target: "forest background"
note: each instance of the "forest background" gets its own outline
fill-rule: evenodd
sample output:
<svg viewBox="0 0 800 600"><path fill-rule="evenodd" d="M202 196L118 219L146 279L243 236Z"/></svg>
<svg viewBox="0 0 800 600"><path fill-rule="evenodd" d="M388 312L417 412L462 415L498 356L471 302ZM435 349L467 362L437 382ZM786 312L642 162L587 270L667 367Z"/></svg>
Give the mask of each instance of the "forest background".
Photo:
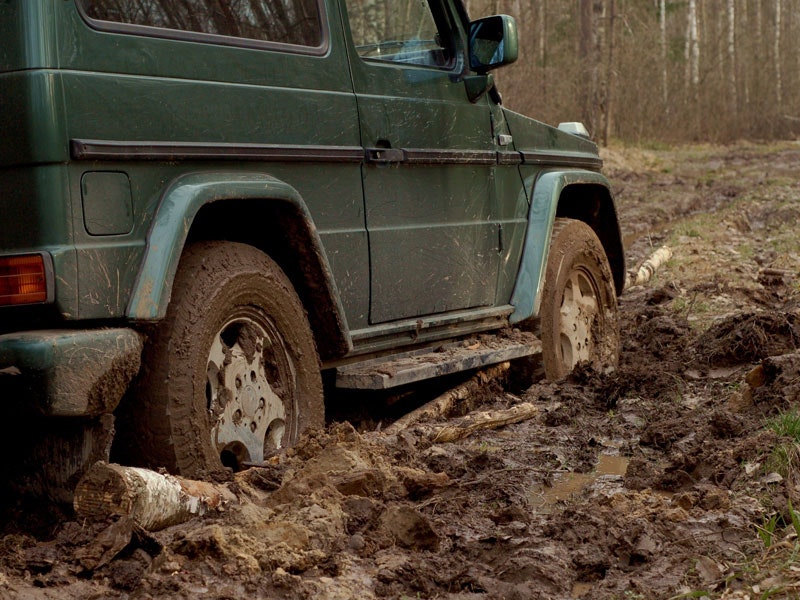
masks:
<svg viewBox="0 0 800 600"><path fill-rule="evenodd" d="M606 146L611 139L640 143L658 141L673 142L793 139L800 129L800 0L464 0L471 18L504 12L516 18L520 35L520 57L518 62L495 73L506 106L550 124L581 120L597 142Z"/></svg>

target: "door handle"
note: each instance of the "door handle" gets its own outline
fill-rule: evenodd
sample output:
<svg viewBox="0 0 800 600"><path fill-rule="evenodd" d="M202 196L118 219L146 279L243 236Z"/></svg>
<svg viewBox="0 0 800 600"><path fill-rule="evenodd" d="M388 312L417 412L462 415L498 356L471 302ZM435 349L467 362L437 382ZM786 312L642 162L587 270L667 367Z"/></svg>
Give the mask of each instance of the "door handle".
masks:
<svg viewBox="0 0 800 600"><path fill-rule="evenodd" d="M392 148L366 148L366 159L368 163L397 163L405 161L405 153L402 149Z"/></svg>

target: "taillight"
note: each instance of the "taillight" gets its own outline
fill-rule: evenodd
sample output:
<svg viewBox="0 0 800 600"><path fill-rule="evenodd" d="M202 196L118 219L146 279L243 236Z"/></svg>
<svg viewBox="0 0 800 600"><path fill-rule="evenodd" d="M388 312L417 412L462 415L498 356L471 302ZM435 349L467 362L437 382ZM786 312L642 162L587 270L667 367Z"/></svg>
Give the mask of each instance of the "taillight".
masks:
<svg viewBox="0 0 800 600"><path fill-rule="evenodd" d="M48 301L46 270L44 256L39 254L0 257L0 306L42 303Z"/></svg>

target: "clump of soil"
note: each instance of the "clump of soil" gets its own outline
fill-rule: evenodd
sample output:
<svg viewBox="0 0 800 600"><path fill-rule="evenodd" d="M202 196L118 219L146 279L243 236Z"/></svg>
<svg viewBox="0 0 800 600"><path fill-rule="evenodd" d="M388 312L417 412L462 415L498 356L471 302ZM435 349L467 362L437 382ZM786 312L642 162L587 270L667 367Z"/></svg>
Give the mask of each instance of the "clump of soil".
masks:
<svg viewBox="0 0 800 600"><path fill-rule="evenodd" d="M695 347L699 359L710 365L719 366L728 366L756 362L768 356L774 356L796 351L800 346L800 316L793 313L759 312L746 312L735 314L714 325L701 335Z"/></svg>

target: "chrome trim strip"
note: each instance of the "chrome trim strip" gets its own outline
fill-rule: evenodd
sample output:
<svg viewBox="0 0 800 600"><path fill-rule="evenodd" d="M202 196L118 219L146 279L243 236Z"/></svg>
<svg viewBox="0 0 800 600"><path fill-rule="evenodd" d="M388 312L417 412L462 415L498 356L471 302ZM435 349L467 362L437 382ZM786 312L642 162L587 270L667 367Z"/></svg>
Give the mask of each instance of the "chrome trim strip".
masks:
<svg viewBox="0 0 800 600"><path fill-rule="evenodd" d="M358 146L270 145L272 144L184 142L93 140L72 139L71 144L71 157L77 160L157 160L162 161L185 160L228 160L314 162L362 162L364 158L364 149Z"/></svg>

